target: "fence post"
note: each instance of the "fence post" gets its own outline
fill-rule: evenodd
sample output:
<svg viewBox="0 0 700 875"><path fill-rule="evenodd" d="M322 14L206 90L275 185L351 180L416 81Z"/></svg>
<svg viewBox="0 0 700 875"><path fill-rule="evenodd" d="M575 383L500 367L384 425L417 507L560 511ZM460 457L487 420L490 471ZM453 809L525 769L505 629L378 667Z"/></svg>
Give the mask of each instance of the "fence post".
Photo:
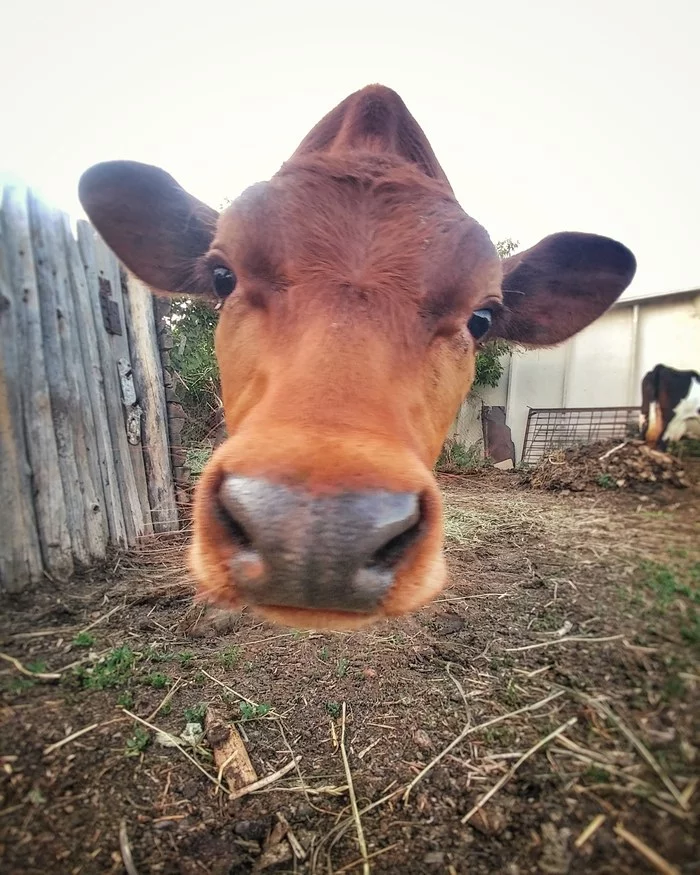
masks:
<svg viewBox="0 0 700 875"><path fill-rule="evenodd" d="M124 284L124 305L137 399L143 413L141 434L146 478L153 528L156 533L178 529L178 517L169 447L167 410L151 291L133 276L126 276Z"/></svg>
<svg viewBox="0 0 700 875"><path fill-rule="evenodd" d="M26 190L8 186L3 193L3 229L7 247L9 283L17 305L17 347L19 354L19 372L21 376L22 408L29 463L31 468L34 506L44 566L49 573L59 578L69 577L73 570L71 544L47 379L37 281L32 251Z"/></svg>
<svg viewBox="0 0 700 875"><path fill-rule="evenodd" d="M122 390L119 380L116 357L110 343L104 324L100 293L98 265L96 251L101 248L101 258L105 259L106 245L96 238L96 233L90 224L81 220L77 225L79 249L81 253L93 311L104 383L104 391L116 473L121 499L127 544L132 545L144 531L143 511L132 467L132 456L127 438L122 401ZM110 288L115 279L111 275Z"/></svg>
<svg viewBox="0 0 700 875"><path fill-rule="evenodd" d="M20 363L18 344L18 301L8 277L8 246L0 214L0 534L0 589L7 591L18 591L28 584L39 580L42 575L42 559L32 498L31 471L29 467L22 414Z"/></svg>
<svg viewBox="0 0 700 875"><path fill-rule="evenodd" d="M73 309L67 286L68 280L63 246L56 215L30 191L29 196L30 225L41 314L44 351L48 364L47 374L59 462L74 558L83 565L105 556L106 538L103 529L103 503L93 479L97 472L93 465L95 450L94 434L90 434L84 415L86 386L76 342Z"/></svg>
<svg viewBox="0 0 700 875"><path fill-rule="evenodd" d="M87 395L85 402L88 415L91 419L95 437L96 462L101 482L106 522L108 527L108 541L115 545L124 546L127 542L121 499L115 467L115 452L110 435L105 390L105 382L102 370L94 314L90 299L90 292L77 242L72 233L68 217L63 215L63 241L66 255L76 328L76 337L82 357Z"/></svg>

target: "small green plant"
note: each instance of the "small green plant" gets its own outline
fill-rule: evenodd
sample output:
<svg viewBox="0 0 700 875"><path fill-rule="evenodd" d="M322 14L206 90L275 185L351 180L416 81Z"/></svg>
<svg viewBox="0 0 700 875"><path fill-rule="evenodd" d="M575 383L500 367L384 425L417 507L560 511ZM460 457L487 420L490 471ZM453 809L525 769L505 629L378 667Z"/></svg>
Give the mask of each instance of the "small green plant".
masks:
<svg viewBox="0 0 700 875"><path fill-rule="evenodd" d="M181 651L176 657L181 666L184 668L188 667L194 658L194 653L190 651Z"/></svg>
<svg viewBox="0 0 700 875"><path fill-rule="evenodd" d="M467 447L460 443L455 438L448 438L444 443L435 466L436 471L443 473L449 473L458 474L473 471L485 465L479 441Z"/></svg>
<svg viewBox="0 0 700 875"><path fill-rule="evenodd" d="M169 661L174 657L170 653L152 646L148 646L143 653L143 657L146 661L153 662L165 662Z"/></svg>
<svg viewBox="0 0 700 875"><path fill-rule="evenodd" d="M520 704L520 694L516 688L514 680L510 679L508 682L504 695L505 702L510 706L514 708Z"/></svg>
<svg viewBox="0 0 700 875"><path fill-rule="evenodd" d="M476 355L475 372L473 387L478 389L487 387L492 388L497 387L505 369L504 362L504 356L510 352L510 345L502 339L495 339L484 344Z"/></svg>
<svg viewBox="0 0 700 875"><path fill-rule="evenodd" d="M88 669L80 667L75 671L83 688L99 690L123 686L131 677L138 657L128 645L123 645L112 650Z"/></svg>
<svg viewBox="0 0 700 875"><path fill-rule="evenodd" d="M335 702L327 702L326 705L326 711L334 720L340 717L342 709L340 704Z"/></svg>
<svg viewBox="0 0 700 875"><path fill-rule="evenodd" d="M234 667L239 660L241 655L241 649L235 645L230 645L223 650L218 656L219 662L227 669Z"/></svg>
<svg viewBox="0 0 700 875"><path fill-rule="evenodd" d="M124 690L119 696L117 700L118 705L123 708L130 709L134 706L134 698L132 692L128 690Z"/></svg>
<svg viewBox="0 0 700 875"><path fill-rule="evenodd" d="M88 647L92 646L95 642L95 637L91 633L82 631L78 633L73 639L73 645L77 647Z"/></svg>
<svg viewBox="0 0 700 875"><path fill-rule="evenodd" d="M26 668L33 673L37 674L45 672L47 668L46 662L42 660L35 661L26 663Z"/></svg>
<svg viewBox="0 0 700 875"><path fill-rule="evenodd" d="M584 774L586 778L595 783L610 783L610 775L605 769L591 764Z"/></svg>
<svg viewBox="0 0 700 875"><path fill-rule="evenodd" d="M198 723L203 724L207 709L207 704L201 702L184 709L184 716L187 723Z"/></svg>
<svg viewBox="0 0 700 875"><path fill-rule="evenodd" d="M345 677L347 675L350 664L350 660L345 657L339 659L336 670L336 676L339 678Z"/></svg>
<svg viewBox="0 0 700 875"><path fill-rule="evenodd" d="M700 604L700 591L693 589L679 580L677 572L662 563L647 561L641 563L640 567L643 583L656 594L661 607L666 608L677 597L681 596L688 599L695 604ZM692 568L689 576L693 576Z"/></svg>
<svg viewBox="0 0 700 875"><path fill-rule="evenodd" d="M11 693L22 693L34 687L36 683L33 679L26 677L15 677L10 680L8 684L8 688Z"/></svg>
<svg viewBox="0 0 700 875"><path fill-rule="evenodd" d="M263 717L269 713L272 709L271 705L263 703L255 704L241 701L239 706L242 718L245 721L252 720Z"/></svg>
<svg viewBox="0 0 700 875"><path fill-rule="evenodd" d="M327 662L330 656L329 652L329 648L327 646L323 646L318 650L317 655L322 661Z"/></svg>
<svg viewBox="0 0 700 875"><path fill-rule="evenodd" d="M683 698L686 691L686 687L681 677L677 674L668 675L663 687L663 694L666 700L670 701Z"/></svg>
<svg viewBox="0 0 700 875"><path fill-rule="evenodd" d="M125 756L139 756L148 746L150 742L150 735L147 731L136 725L133 735L126 741L126 745Z"/></svg>
<svg viewBox="0 0 700 875"><path fill-rule="evenodd" d="M170 685L170 680L168 676L160 672L151 672L142 679L144 683L156 689L162 689Z"/></svg>
<svg viewBox="0 0 700 875"><path fill-rule="evenodd" d="M186 464L195 478L202 473L212 454L212 448L205 445L203 446L192 446L187 448L186 455Z"/></svg>
<svg viewBox="0 0 700 875"><path fill-rule="evenodd" d="M607 489L614 489L617 485L615 480L609 473L603 473L598 476L596 480L597 484L602 488Z"/></svg>
<svg viewBox="0 0 700 875"><path fill-rule="evenodd" d="M700 614L692 608L689 617L689 623L684 623L681 627L681 634L683 639L688 643L696 647L700 646Z"/></svg>

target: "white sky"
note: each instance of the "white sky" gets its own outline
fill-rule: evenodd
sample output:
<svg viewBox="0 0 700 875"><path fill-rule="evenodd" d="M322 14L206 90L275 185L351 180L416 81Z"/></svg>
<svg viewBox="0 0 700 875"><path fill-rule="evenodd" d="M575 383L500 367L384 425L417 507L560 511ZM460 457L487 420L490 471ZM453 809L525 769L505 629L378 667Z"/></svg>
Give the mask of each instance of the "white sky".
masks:
<svg viewBox="0 0 700 875"><path fill-rule="evenodd" d="M585 230L615 236L634 250L640 265L630 295L700 286L700 2L696 0L458 0L433 2L362 0L341 3L286 0L133 2L38 0L3 10L3 49L0 59L0 170L19 176L72 215L81 215L75 189L81 172L97 160L128 158L161 165L196 196L216 206L252 183L271 176L321 116L352 91L375 81L397 89L427 134L466 211L486 226L494 240L511 236L527 246L555 230Z"/></svg>

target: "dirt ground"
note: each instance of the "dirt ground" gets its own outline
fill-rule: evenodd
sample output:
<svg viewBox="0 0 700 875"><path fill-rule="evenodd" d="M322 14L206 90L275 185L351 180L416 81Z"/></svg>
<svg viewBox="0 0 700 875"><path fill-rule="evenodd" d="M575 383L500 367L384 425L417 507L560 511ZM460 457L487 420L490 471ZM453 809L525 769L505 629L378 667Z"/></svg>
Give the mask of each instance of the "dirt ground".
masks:
<svg viewBox="0 0 700 875"><path fill-rule="evenodd" d="M649 495L604 488L569 494L527 488L518 475L488 471L474 476L442 477L451 581L443 596L417 615L353 634L300 633L269 626L248 613L226 616L194 606L184 568L185 538L159 538L132 555L113 557L110 567L6 601L0 623L2 706L0 717L0 870L4 873L209 873L288 872L461 873L700 873L700 755L700 556L698 549L700 490L663 487ZM164 747L155 729L177 736L213 718L236 724L258 779L298 762L270 784L235 800L216 785L219 770L211 755L221 732Z"/></svg>

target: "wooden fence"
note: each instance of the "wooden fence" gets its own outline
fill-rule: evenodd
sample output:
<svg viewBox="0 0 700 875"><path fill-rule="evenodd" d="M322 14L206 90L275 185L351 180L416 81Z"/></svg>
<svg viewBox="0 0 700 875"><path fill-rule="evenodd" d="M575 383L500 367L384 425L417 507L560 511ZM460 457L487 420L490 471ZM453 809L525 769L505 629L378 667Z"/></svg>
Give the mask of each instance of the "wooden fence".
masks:
<svg viewBox="0 0 700 875"><path fill-rule="evenodd" d="M0 219L0 590L18 590L45 574L65 580L77 565L88 566L105 558L108 546L128 547L143 535L177 529L178 519L170 457L167 409L153 298L147 288L121 271L119 263L89 223L79 221L75 237L68 216L44 205L31 190L10 186L2 192Z"/></svg>

